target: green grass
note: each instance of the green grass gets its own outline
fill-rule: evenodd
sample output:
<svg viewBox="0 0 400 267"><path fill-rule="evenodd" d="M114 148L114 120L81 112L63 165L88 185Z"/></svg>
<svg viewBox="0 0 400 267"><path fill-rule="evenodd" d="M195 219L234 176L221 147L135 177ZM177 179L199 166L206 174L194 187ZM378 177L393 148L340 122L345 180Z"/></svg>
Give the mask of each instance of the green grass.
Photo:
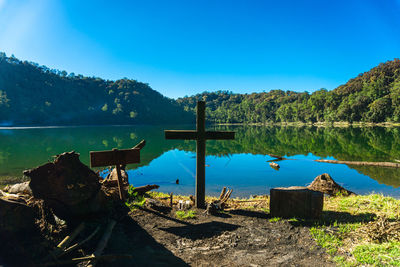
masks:
<svg viewBox="0 0 400 267"><path fill-rule="evenodd" d="M269 222L277 222L283 220L279 217L276 217L269 219Z"/></svg>
<svg viewBox="0 0 400 267"><path fill-rule="evenodd" d="M144 196L140 195L136 192L135 193L133 192L134 188L131 184L128 189L127 195L127 199L125 203L125 204L130 210L134 210L138 208L138 207L142 207L145 204L146 200Z"/></svg>
<svg viewBox="0 0 400 267"><path fill-rule="evenodd" d="M389 243L360 245L354 248L353 254L358 263L371 265L376 266L400 266L400 242L387 242Z"/></svg>
<svg viewBox="0 0 400 267"><path fill-rule="evenodd" d="M186 219L192 219L196 218L196 212L194 210L190 210L186 211L180 210L182 211L176 211L176 217L179 219L185 220Z"/></svg>
<svg viewBox="0 0 400 267"><path fill-rule="evenodd" d="M362 196L352 196L346 197L342 196L326 198L324 202L324 213L321 219L313 223L314 225L310 229L311 236L316 240L317 244L326 249L332 260L339 266L363 266L367 265L376 266L400 266L400 242L393 240L381 243L374 243L368 240L361 230L366 228L367 222L374 221L379 217L385 217L395 221L400 221L400 200L378 194Z"/></svg>

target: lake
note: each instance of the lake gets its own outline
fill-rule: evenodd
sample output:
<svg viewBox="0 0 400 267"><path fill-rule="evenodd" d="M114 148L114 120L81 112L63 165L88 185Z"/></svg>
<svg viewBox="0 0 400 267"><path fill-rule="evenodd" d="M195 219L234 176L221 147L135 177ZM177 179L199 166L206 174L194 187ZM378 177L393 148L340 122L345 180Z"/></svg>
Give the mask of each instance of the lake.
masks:
<svg viewBox="0 0 400 267"><path fill-rule="evenodd" d="M349 166L341 164L317 163L314 159L329 159L363 161L391 161L400 160L400 128L367 127L361 128L290 127L262 126L211 126L207 130L236 131L236 139L231 141L207 141L206 174L206 195L218 195L224 185L233 189L233 197L247 197L251 195L269 194L269 189L274 187L299 185L303 186L311 183L316 176L328 172L335 181L346 188L359 194L380 193L400 198L400 169L364 166ZM45 163L52 160L52 156L67 151L77 151L82 162L89 165L89 151L108 150L115 148L130 148L143 139L147 142L141 153L141 164L127 165L130 183L136 186L158 183L162 192L178 194L194 194L195 176L195 141L164 140L164 129L193 129L194 125L164 125L162 126L114 126L80 127L18 128L0 128L0 182L7 177L22 177L22 171ZM274 154L284 156L289 159L278 162L281 167L278 171L271 168L268 161L274 159L266 154ZM175 182L177 178L180 182L177 186Z"/></svg>

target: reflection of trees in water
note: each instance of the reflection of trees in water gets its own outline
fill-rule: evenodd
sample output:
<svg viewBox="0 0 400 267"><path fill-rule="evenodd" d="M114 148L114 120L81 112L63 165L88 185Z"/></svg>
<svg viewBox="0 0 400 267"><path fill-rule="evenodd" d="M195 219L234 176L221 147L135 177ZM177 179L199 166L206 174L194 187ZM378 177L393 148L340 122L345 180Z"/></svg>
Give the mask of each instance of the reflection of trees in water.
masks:
<svg viewBox="0 0 400 267"><path fill-rule="evenodd" d="M377 167L375 166L355 166L347 165L351 168L362 174L366 175L375 180L381 184L389 185L395 187L400 187L400 168Z"/></svg>
<svg viewBox="0 0 400 267"><path fill-rule="evenodd" d="M250 126L216 126L212 129L222 131L227 130L236 132L235 140L217 141L211 140L207 142L207 155L222 156L239 153L262 154L273 154L290 156L295 155L306 155L310 153L320 157L333 157L340 160L375 161L393 161L393 159L400 159L400 128L369 127L363 128L328 128L306 127L272 127ZM133 146L142 139L146 139L146 145L141 153L141 163L127 166L132 169L149 164L153 159L157 158L165 152L175 148L188 151L195 152L197 144L193 141L165 140L163 130L168 129L190 129L194 126L178 126L141 126L119 127L94 127L20 130L4 133L0 130L0 173L12 173L12 175L21 176L23 168L31 168L47 162L55 154L74 150L81 153L81 159L85 164L89 164L89 151L108 150L115 147L122 148L128 148ZM400 170L390 170L357 166L353 168L380 182L397 186L396 180L400 180ZM51 150L47 151L50 146Z"/></svg>
<svg viewBox="0 0 400 267"><path fill-rule="evenodd" d="M236 153L267 154L271 153L273 154L290 156L295 155L306 155L310 153L320 157L333 157L339 160L368 161L393 161L393 159L400 159L400 133L398 128L383 128L379 127L357 128L327 128L305 127L260 127L256 126L236 127L216 127L217 130L230 130L236 132L235 140L229 141L207 141L207 153L213 155L220 153L225 153L232 154ZM195 142L185 142L177 148L193 151L195 150Z"/></svg>

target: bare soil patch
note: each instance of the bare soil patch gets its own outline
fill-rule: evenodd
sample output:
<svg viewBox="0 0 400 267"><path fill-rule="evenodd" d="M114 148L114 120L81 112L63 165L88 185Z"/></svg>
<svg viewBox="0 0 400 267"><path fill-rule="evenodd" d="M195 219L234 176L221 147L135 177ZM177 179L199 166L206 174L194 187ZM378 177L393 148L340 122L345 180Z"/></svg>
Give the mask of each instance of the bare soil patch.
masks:
<svg viewBox="0 0 400 267"><path fill-rule="evenodd" d="M203 210L197 210L197 215L195 219L183 220L176 219L175 210L165 209L161 211L147 207L136 210L117 225L107 248L104 254L125 253L133 255L133 259L116 261L112 265L119 266L253 266L333 266L334 264L328 260L328 256L323 249L319 247L311 237L307 226L300 226L287 220L269 221L269 214L261 211L254 211L242 209L236 209L221 213L216 216L203 214Z"/></svg>

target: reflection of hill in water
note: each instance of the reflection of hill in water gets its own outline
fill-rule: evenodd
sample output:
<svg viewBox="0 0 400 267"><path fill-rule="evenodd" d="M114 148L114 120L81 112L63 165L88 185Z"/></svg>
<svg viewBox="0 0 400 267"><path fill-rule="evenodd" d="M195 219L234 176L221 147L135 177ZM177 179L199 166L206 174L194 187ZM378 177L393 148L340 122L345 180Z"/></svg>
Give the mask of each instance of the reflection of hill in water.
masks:
<svg viewBox="0 0 400 267"><path fill-rule="evenodd" d="M335 128L293 127L222 126L209 129L218 130L231 130L236 132L236 139L231 141L207 141L207 154L212 155L221 155L241 153L260 154L273 154L290 156L295 155L306 155L310 153L320 157L333 157L340 160L375 161L393 161L393 159L400 159L400 129L375 127L361 128ZM74 150L81 153L81 159L85 164L89 164L89 151L104 150L115 148L128 148L133 146L141 140L146 139L147 143L141 154L141 163L128 167L135 168L149 164L153 159L157 158L165 152L175 148L195 152L195 141L187 141L165 140L163 129L190 129L194 126L162 126L89 127L15 130L0 130L0 177L9 175L20 176L22 170L40 165L50 160L52 155ZM382 183L394 186L400 186L400 169L394 169L360 166L353 166L356 170Z"/></svg>
<svg viewBox="0 0 400 267"><path fill-rule="evenodd" d="M389 185L394 187L396 188L400 187L400 169L398 168L390 168L371 166L348 166L351 168L356 170L360 173L366 175L375 180L381 184Z"/></svg>
<svg viewBox="0 0 400 267"><path fill-rule="evenodd" d="M290 156L297 155L306 155L311 153L319 157L333 157L339 160L362 161L392 161L395 159L400 159L400 128L394 128L371 127L363 128L327 128L305 127L217 127L216 130L231 130L236 131L236 139L232 141L207 141L207 153L214 155L242 153L261 154L273 154ZM366 166L349 166L359 172L370 177L378 182L396 187L400 186L400 169L386 168ZM178 147L181 149L195 151L195 143L186 143Z"/></svg>

